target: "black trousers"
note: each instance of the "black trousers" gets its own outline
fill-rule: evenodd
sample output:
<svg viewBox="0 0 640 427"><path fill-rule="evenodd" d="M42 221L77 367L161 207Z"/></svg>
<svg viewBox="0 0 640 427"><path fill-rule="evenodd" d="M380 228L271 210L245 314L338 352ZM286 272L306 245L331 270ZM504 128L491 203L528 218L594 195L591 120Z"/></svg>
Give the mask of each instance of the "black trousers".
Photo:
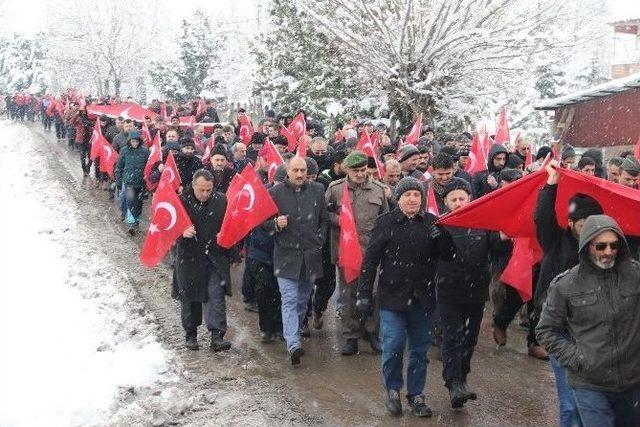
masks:
<svg viewBox="0 0 640 427"><path fill-rule="evenodd" d="M515 289L509 285L505 285L505 300L503 304L496 313L493 320L494 325L499 328L505 330L507 329L524 303ZM534 314L535 310L535 305L532 298L527 304L527 311L529 319L529 324L528 328L527 341L528 346L534 345L538 345L535 335L535 328L537 325L537 319Z"/></svg>
<svg viewBox="0 0 640 427"><path fill-rule="evenodd" d="M319 317L326 310L328 303L334 292L336 287L336 267L331 261L330 237L328 237L327 241L323 247L322 261L323 265L323 277L316 280L315 282L312 305L314 313Z"/></svg>
<svg viewBox="0 0 640 427"><path fill-rule="evenodd" d="M245 267L248 277L252 281L254 285L255 298L258 306L259 326L261 332L274 333L282 333L281 298L277 280L273 274L273 267L269 264L247 257Z"/></svg>
<svg viewBox="0 0 640 427"><path fill-rule="evenodd" d="M90 170L91 166L93 162L89 159L89 155L90 145L85 143L81 144L76 143L76 147L80 152L80 161L83 173L88 174Z"/></svg>
<svg viewBox="0 0 640 427"><path fill-rule="evenodd" d="M438 310L440 317L440 324L442 332L442 348L443 378L446 384L453 380L465 380L470 370L470 363L478 337L484 309L484 303L471 305L442 303L438 301Z"/></svg>
<svg viewBox="0 0 640 427"><path fill-rule="evenodd" d="M225 334L227 329L226 310L226 297L225 288L215 270L211 267L208 272L207 284L208 302L194 301L189 301L182 297L181 300L181 317L182 325L187 335L196 335L197 327L201 325L204 317L206 326L208 330L221 336Z"/></svg>

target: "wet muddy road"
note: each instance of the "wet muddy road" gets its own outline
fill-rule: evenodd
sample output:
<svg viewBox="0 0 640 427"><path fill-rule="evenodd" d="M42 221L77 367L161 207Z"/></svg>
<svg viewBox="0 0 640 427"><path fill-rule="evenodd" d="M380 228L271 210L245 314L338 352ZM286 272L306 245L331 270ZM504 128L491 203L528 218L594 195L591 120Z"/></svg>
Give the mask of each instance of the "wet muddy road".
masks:
<svg viewBox="0 0 640 427"><path fill-rule="evenodd" d="M172 421L180 425L339 425L419 426L440 425L469 426L556 426L557 414L554 380L548 363L532 359L526 355L525 332L517 326L511 326L507 347L497 350L492 340L490 324L491 310L487 308L468 383L478 392L479 398L459 411L451 411L441 376L441 364L431 352L425 396L434 413L433 419L416 419L406 412L402 418L395 419L388 416L383 405L379 358L372 353L367 343L360 342L360 354L348 358L339 354L334 310L330 307L325 314L324 330L312 330L312 336L303 342L306 353L300 368L292 368L282 344L260 344L256 314L244 311L240 289L241 267L232 272L234 295L228 302L229 334L233 347L228 354L213 354L206 350L205 334L201 328L200 344L205 348L195 352L184 350L178 303L170 298L170 270L165 266L146 271L137 260L143 235L129 238L119 220L115 203L108 200L107 192L94 188L92 179L83 179L77 153L68 150L66 141L57 141L37 124L29 126L36 150L47 155L46 165L53 177L63 183L82 210L89 231L87 235L120 269L157 320L163 345L174 354L180 366L182 387L195 394L200 390L218 390L215 404L186 411L183 416ZM26 125L11 124L15 129Z"/></svg>

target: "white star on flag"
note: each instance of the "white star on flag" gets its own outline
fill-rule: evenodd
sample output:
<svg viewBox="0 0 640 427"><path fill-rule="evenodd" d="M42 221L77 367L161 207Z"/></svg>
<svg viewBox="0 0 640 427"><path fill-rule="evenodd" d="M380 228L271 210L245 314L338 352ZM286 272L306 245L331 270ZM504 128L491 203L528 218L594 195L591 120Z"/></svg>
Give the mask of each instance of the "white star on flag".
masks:
<svg viewBox="0 0 640 427"><path fill-rule="evenodd" d="M159 229L157 225L153 223L152 222L149 226L149 233L153 234L159 232Z"/></svg>

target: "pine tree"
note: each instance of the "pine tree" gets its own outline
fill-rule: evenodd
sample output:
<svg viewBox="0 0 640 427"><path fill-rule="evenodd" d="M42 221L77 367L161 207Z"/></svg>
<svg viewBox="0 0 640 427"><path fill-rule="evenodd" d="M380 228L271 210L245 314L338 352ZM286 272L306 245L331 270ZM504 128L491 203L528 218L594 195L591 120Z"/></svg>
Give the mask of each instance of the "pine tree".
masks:
<svg viewBox="0 0 640 427"><path fill-rule="evenodd" d="M203 90L215 90L219 82L213 77L215 68L221 64L219 54L224 43L224 36L213 32L210 20L201 10L196 10L189 21L183 20L181 24L181 35L179 41L179 54L176 60L164 63L156 63L151 66L150 73L154 85L167 97L184 100L199 94Z"/></svg>
<svg viewBox="0 0 640 427"><path fill-rule="evenodd" d="M45 51L43 45L43 36L40 34L33 38L27 38L20 35L16 34L9 39L0 39L0 92L7 93L11 93L25 91L32 93L41 93L46 89L45 78Z"/></svg>

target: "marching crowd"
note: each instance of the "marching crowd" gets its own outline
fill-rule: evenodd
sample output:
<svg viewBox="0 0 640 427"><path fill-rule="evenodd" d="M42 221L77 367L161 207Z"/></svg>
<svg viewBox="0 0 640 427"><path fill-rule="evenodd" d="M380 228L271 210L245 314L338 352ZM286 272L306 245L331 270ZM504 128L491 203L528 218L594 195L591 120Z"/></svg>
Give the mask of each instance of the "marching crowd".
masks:
<svg viewBox="0 0 640 427"><path fill-rule="evenodd" d="M241 288L246 310L257 312L262 343L284 341L292 365L299 365L304 355L303 338L323 327L330 300L334 298L344 357L356 355L363 343L380 355L386 407L392 415L402 415L401 391L406 383L406 398L412 414L425 418L433 414L424 397L429 346L437 344L443 365L442 375L453 409L479 397L467 382L486 304L491 299L493 338L498 346L506 345L508 327L520 312L526 312L528 355L550 361L557 383L561 426L640 425L640 310L640 269L637 237L628 236L597 200L585 194L572 194L566 207L568 227L559 226L557 207L559 170L567 168L639 191L640 164L631 151L605 161L599 149L590 149L579 155L574 148L542 146L534 153L525 135L518 136L512 145L491 144L483 170L469 174L468 162L475 161L470 145L474 137L467 133L437 137L433 129L421 128L414 144L388 134L387 126L366 121L339 124L330 138L319 123L300 111L306 125L298 144L306 146L306 152L292 150L290 140L283 134L295 117L268 110L248 139L241 129L247 113L240 109L230 123L221 124L214 103L197 100L170 108L165 117L157 100L148 109L158 114L142 123L123 117L96 116L102 134L119 155L112 176L94 162L95 182L119 202L120 218L135 235L149 186L159 181L167 159L173 157L180 177L179 197L192 222L172 248L170 258L174 268L172 296L180 301L186 348L198 351L198 327L204 322L211 335L210 348L214 351L228 350L225 298L231 294L230 265L245 262ZM510 185L541 168L547 172L546 184L539 191L533 220L543 256L532 268L533 298L529 301L499 279L514 252L514 240L502 232L438 224L438 216L464 208L473 200ZM278 212L229 250L215 243L228 205L225 195L233 178L246 167L256 169ZM57 138L79 152L82 170L88 177L92 163L90 154L95 122L89 118L85 101L67 100L63 108L51 107L52 101L20 98L6 97L8 115L17 121L30 114L41 118L46 130L54 124ZM340 247L341 221L345 196L349 201L361 254L361 268L355 278L340 266ZM150 153L143 134L146 128L153 139L159 134L164 160L148 165ZM273 171L264 151L274 146L284 162ZM197 116L199 122L215 123L209 132L201 125L183 126L178 116ZM367 152L361 143L363 134L376 148Z"/></svg>

